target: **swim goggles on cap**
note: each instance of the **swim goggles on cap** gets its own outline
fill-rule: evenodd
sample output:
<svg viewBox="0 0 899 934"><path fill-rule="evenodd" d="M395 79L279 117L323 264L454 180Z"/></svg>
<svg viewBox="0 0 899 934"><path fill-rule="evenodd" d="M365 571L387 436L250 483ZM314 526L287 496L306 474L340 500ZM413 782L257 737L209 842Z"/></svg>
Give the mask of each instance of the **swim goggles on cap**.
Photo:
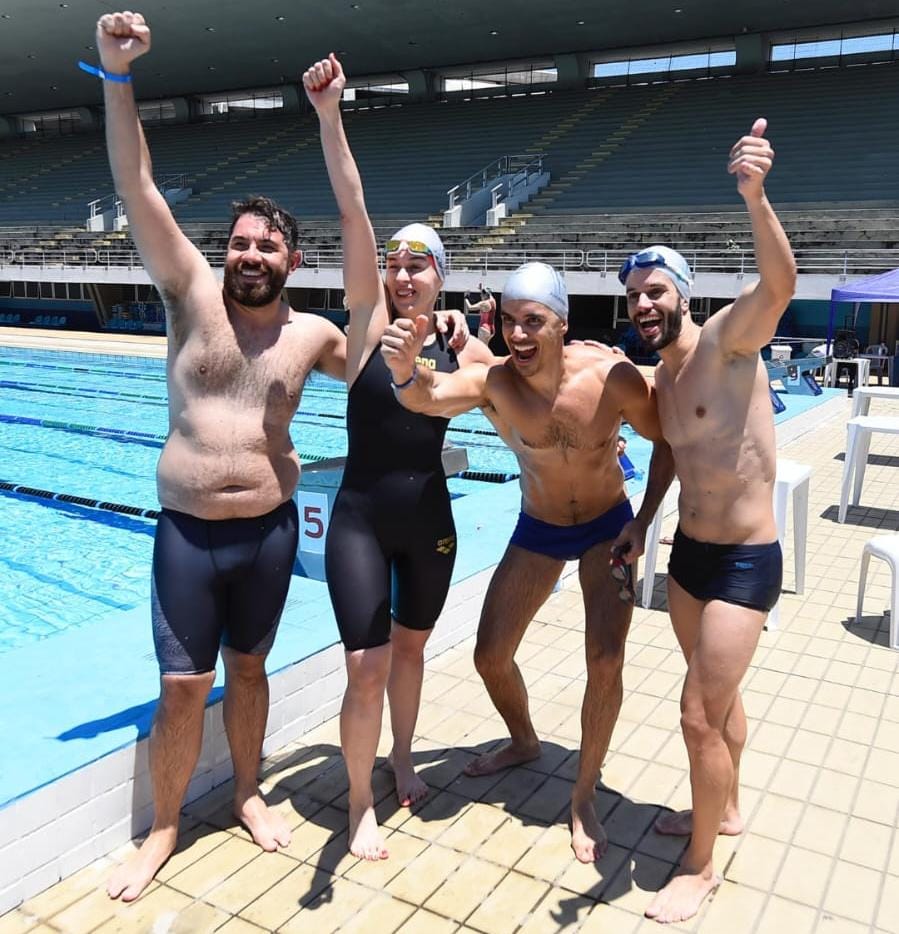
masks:
<svg viewBox="0 0 899 934"><path fill-rule="evenodd" d="M645 268L655 266L663 266L679 278L681 278L680 274L670 268L668 257L653 249L644 249L628 256L622 264L618 273L618 277L621 284L625 284L627 277L634 268Z"/></svg>
<svg viewBox="0 0 899 934"><path fill-rule="evenodd" d="M417 240L395 239L389 239L385 245L385 252L387 255L398 252L405 246L410 253L434 257L434 252L426 243Z"/></svg>

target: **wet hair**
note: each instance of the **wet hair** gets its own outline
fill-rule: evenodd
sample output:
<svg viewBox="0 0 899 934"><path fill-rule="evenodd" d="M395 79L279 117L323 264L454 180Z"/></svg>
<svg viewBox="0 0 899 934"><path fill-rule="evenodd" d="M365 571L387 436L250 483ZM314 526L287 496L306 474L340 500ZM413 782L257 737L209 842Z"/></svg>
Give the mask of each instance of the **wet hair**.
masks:
<svg viewBox="0 0 899 934"><path fill-rule="evenodd" d="M260 217L267 221L270 230L276 230L282 233L289 251L294 253L299 247L299 233L297 221L289 212L281 207L270 198L258 195L253 195L241 201L232 202L232 220L228 235L229 240L238 220L243 216L248 214Z"/></svg>

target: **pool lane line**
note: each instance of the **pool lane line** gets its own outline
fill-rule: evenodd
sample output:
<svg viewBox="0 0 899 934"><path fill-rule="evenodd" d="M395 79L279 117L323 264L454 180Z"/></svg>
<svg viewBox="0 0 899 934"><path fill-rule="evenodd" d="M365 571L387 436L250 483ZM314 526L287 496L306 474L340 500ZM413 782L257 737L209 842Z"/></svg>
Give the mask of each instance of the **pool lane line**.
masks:
<svg viewBox="0 0 899 934"><path fill-rule="evenodd" d="M489 471L479 471L465 470L456 475L456 479L495 483L506 483L520 478L520 474L514 473L505 473Z"/></svg>
<svg viewBox="0 0 899 934"><path fill-rule="evenodd" d="M98 500L73 494L53 491L8 482L0 480L0 492L9 492L17 495L77 505L82 507L154 520L160 516L159 510ZM493 472L465 471L457 475L458 479L498 483L503 483L518 479L519 474L505 474ZM328 458L317 458L322 461Z"/></svg>
<svg viewBox="0 0 899 934"><path fill-rule="evenodd" d="M102 399L115 399L120 398L152 403L161 406L167 406L166 396L131 393L91 387L75 387L65 384L57 384L29 383L7 380L1 380L0 388L38 393L70 396L77 399L85 394Z"/></svg>
<svg viewBox="0 0 899 934"><path fill-rule="evenodd" d="M161 513L157 510L144 508L135 506L102 501L80 496L52 491L0 481L0 490L24 496L74 504L79 506L145 518L150 519L157 519Z"/></svg>
<svg viewBox="0 0 899 934"><path fill-rule="evenodd" d="M135 431L128 431L117 429L66 422L54 419L38 418L23 416L0 414L0 423L18 424L56 429L75 433L126 441L133 441L145 444L149 442L162 448L167 436Z"/></svg>
<svg viewBox="0 0 899 934"><path fill-rule="evenodd" d="M161 448L168 436L163 435L66 422L54 419L41 419L25 416L8 415L0 413L0 423L20 424L61 430L111 440L140 443ZM497 437L496 433L478 429L461 429L450 426L449 431ZM308 424L314 427L345 431L345 425L320 424L296 419L297 424ZM497 450L505 449L503 445L469 441L468 446ZM334 455L316 455L299 453L302 462L314 462ZM314 413L307 413L319 417L332 417ZM508 477L517 478L519 474L509 474ZM503 479L491 482L505 482Z"/></svg>
<svg viewBox="0 0 899 934"><path fill-rule="evenodd" d="M101 375L105 378L130 378L160 382L164 381L166 377L164 372L160 373L143 373L133 370L115 370L72 365L67 366L34 362L23 362L7 360L3 363L15 366L24 366L30 370L55 370L73 373Z"/></svg>
<svg viewBox="0 0 899 934"><path fill-rule="evenodd" d="M132 441L161 447L168 436L96 426L83 425L51 419L37 419L26 416L17 416L0 413L0 422L29 425L67 431L119 441ZM296 417L291 421L293 425L308 425L315 428L342 431L346 430L345 424L329 424ZM466 439L465 443L468 447L488 450L503 451L507 449L504 443L493 443ZM447 432L483 436L499 440L496 432L479 429L462 429L450 425ZM343 418L343 416L335 416L319 413L299 413L317 418ZM300 454L301 461L313 460L313 456ZM316 455L316 459L323 459L326 455Z"/></svg>
<svg viewBox="0 0 899 934"><path fill-rule="evenodd" d="M168 436L143 432L66 422L54 419L43 419L26 416L9 415L0 413L0 424L4 423L47 428L113 441L140 444L162 449ZM313 463L335 456L334 454L316 454L297 452L301 463ZM342 426L332 426L337 429Z"/></svg>
<svg viewBox="0 0 899 934"><path fill-rule="evenodd" d="M135 370L119 370L71 365L67 366L62 365L20 361L9 359L1 362L11 366L25 367L30 370L53 370L81 374L99 375L105 378L130 379L149 381L165 384L167 377L165 372L148 373ZM308 379L303 389L307 392L316 392L333 395L346 395L347 391L344 385L333 386L326 385L320 385L313 379ZM145 398L160 398L157 396L149 397Z"/></svg>

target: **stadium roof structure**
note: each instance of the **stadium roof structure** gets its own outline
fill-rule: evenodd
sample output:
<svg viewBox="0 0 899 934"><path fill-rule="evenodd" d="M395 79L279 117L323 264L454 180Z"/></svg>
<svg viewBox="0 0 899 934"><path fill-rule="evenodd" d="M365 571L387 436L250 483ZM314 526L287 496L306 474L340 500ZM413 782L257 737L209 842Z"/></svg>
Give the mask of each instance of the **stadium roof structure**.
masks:
<svg viewBox="0 0 899 934"><path fill-rule="evenodd" d="M153 29L153 51L135 67L141 100L294 83L308 63L332 50L343 55L349 75L380 75L581 52L610 50L806 28L896 17L896 0L858 0L849 7L844 0L758 0L728 4L717 0L642 0L638 7L630 0L361 0L240 0L143 0L138 4ZM117 8L114 0L0 0L0 114L24 114L67 107L96 105L101 100L99 81L75 69L78 58L96 62L93 32L97 16Z"/></svg>

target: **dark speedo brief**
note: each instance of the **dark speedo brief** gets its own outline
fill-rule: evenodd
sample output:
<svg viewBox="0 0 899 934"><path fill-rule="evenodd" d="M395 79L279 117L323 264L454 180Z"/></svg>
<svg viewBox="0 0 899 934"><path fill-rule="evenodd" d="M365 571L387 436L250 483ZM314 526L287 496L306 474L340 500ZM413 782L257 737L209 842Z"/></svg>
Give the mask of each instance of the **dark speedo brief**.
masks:
<svg viewBox="0 0 899 934"><path fill-rule="evenodd" d="M296 506L292 498L261 517L207 520L164 508L158 520L154 545L151 600L154 642L162 674L205 673L214 670L220 643L242 653L264 655L270 650L287 594L297 546L298 522Z"/></svg>
<svg viewBox="0 0 899 934"><path fill-rule="evenodd" d="M699 601L719 600L765 612L770 611L778 601L781 591L783 567L781 547L778 541L769 544L753 545L733 545L699 542L685 535L678 526L675 535L669 563L669 573L679 585L693 597Z"/></svg>
<svg viewBox="0 0 899 934"><path fill-rule="evenodd" d="M520 512L519 518L510 540L511 545L558 560L579 560L593 545L615 539L634 515L629 500L623 501L592 520L575 525L561 526L549 523Z"/></svg>

